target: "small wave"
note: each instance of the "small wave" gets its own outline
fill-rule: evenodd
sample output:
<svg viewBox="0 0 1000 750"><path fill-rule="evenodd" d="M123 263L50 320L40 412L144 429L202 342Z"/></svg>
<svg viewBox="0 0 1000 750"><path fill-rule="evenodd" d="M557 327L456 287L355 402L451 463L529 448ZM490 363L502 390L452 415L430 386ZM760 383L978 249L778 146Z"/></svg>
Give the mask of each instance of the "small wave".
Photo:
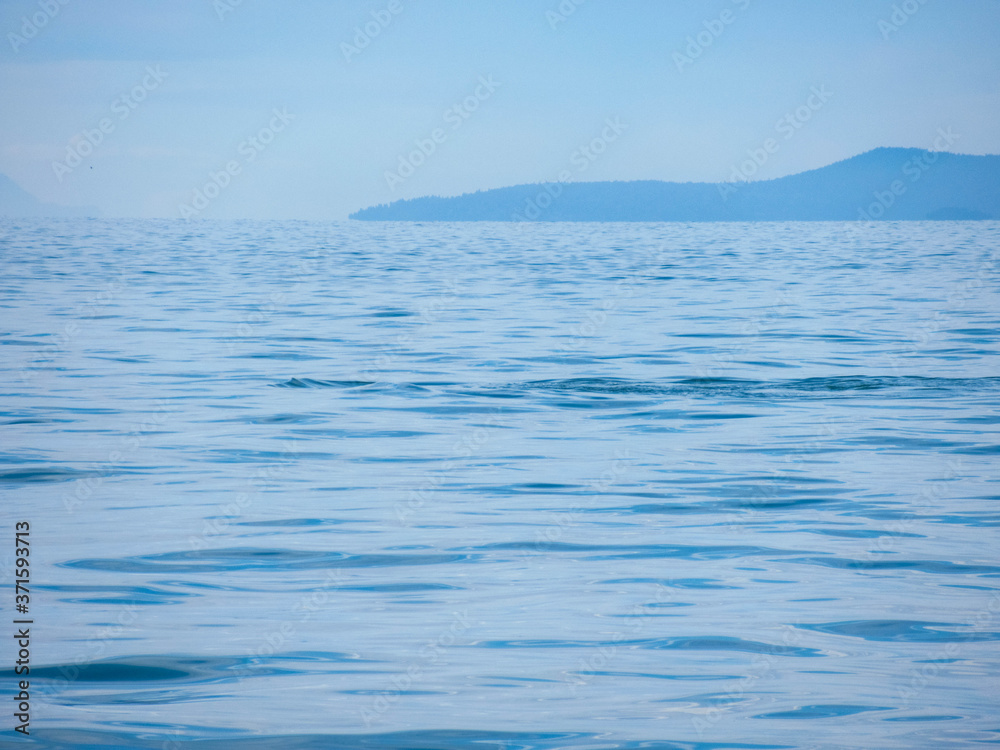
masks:
<svg viewBox="0 0 1000 750"><path fill-rule="evenodd" d="M93 477L106 476L109 472L82 471L68 468L45 467L25 468L12 470L0 473L0 485L7 484L17 485L21 484L52 483L66 482Z"/></svg>
<svg viewBox="0 0 1000 750"><path fill-rule="evenodd" d="M293 378L280 383L273 384L274 387L285 388L352 388L373 385L375 381L346 381L322 380L307 378Z"/></svg>
<svg viewBox="0 0 1000 750"><path fill-rule="evenodd" d="M868 641L887 641L933 643L960 642L979 642L1000 640L1000 633L967 630L962 632L954 630L959 624L949 623L903 620L860 620L806 625L798 625L799 628L829 634L858 638Z"/></svg>
<svg viewBox="0 0 1000 750"><path fill-rule="evenodd" d="M765 713L756 715L750 718L761 719L792 719L796 720L809 719L827 719L848 716L866 712L895 710L891 707L842 704L821 704L800 706L790 710Z"/></svg>

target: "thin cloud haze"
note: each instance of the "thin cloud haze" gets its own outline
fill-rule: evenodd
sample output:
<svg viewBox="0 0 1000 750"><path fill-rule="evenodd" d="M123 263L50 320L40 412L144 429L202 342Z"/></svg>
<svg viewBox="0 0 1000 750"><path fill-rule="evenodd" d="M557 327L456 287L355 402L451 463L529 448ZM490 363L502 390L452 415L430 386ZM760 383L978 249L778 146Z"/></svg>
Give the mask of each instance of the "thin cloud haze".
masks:
<svg viewBox="0 0 1000 750"><path fill-rule="evenodd" d="M577 181L638 180L724 182L772 137L782 145L749 179L773 178L816 168L883 146L930 149L940 128L961 133L960 153L1000 153L999 49L1000 5L984 0L955 3L852 0L835 4L740 0L687 3L513 0L500 6L427 0L381 0L349 3L216 0L159 0L138 5L120 0L15 0L0 8L0 86L9 105L0 125L0 171L43 202L95 206L106 216L180 217L207 193L215 194L197 214L203 217L341 219L362 207L404 199L551 181L568 168ZM578 171L572 158L596 141L609 119L626 123L629 130ZM287 112L287 126L278 133L271 126L274 111ZM244 143L267 139L250 159Z"/></svg>

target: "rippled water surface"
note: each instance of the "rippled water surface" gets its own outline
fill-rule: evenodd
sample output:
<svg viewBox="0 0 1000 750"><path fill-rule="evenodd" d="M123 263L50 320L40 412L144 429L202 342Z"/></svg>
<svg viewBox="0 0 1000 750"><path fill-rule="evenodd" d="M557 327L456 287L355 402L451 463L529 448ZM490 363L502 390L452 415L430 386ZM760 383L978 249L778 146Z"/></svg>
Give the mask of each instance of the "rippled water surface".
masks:
<svg viewBox="0 0 1000 750"><path fill-rule="evenodd" d="M8 541L2 549L5 612L13 611L13 523L31 523L31 738L17 736L7 710L3 741L27 747L505 748L972 748L1000 742L1000 559L996 547L1000 516L998 223L606 225L212 223L8 220L0 225L3 276L0 483ZM1 666L12 688L13 641Z"/></svg>

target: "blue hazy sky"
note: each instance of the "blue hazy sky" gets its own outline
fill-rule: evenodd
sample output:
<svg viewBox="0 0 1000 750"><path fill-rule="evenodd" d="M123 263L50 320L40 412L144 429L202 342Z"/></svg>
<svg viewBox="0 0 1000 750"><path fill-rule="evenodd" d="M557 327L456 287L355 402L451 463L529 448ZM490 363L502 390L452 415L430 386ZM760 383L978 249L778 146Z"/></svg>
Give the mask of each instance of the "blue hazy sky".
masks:
<svg viewBox="0 0 1000 750"><path fill-rule="evenodd" d="M953 152L1000 154L1000 3L996 0L839 0L827 3L798 0L502 0L281 0L4 0L0 7L0 96L0 170L43 201L97 206L106 216L180 216L183 205L203 217L339 219L363 206L427 194L448 195L516 184L560 179L722 181L772 137L779 146L752 170L754 179L778 177L827 164L879 146L932 147L940 129L954 134Z"/></svg>

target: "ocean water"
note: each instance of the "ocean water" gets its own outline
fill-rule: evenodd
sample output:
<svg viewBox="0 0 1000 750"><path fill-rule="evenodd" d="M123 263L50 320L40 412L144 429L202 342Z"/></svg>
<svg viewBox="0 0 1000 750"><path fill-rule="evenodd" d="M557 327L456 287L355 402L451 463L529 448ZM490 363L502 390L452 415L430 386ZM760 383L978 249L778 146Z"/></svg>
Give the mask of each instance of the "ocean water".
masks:
<svg viewBox="0 0 1000 750"><path fill-rule="evenodd" d="M978 748L1000 742L1000 562L998 558L1000 425L1000 224L993 222L738 224L421 224L5 220L0 226L2 365L0 488L6 542L0 550L3 612L30 620L30 737L13 732L15 640L5 638L3 747L533 749L692 748ZM30 608L15 613L15 526L30 524Z"/></svg>

